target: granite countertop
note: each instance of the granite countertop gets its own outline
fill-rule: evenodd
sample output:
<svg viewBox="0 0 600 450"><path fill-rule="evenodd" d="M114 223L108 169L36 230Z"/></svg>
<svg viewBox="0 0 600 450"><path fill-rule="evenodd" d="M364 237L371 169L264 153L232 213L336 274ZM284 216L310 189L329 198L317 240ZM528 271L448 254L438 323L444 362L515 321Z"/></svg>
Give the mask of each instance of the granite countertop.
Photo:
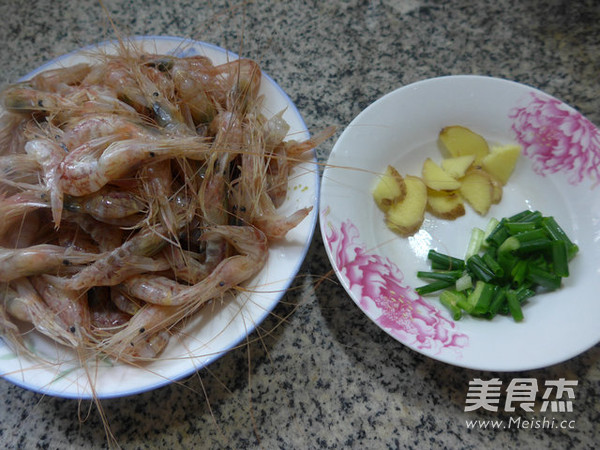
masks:
<svg viewBox="0 0 600 450"><path fill-rule="evenodd" d="M126 398L103 400L102 405L113 435L123 448L512 448L596 448L600 426L600 345L570 360L548 368L517 373L492 373L459 368L427 358L390 338L355 306L332 274L318 229L297 279L249 346L235 349L184 382ZM210 42L254 59L290 95L312 131L332 124L338 127L337 136L317 148L318 160L325 162L336 138L361 110L389 91L421 79L452 74L481 74L506 78L534 86L570 104L596 124L600 124L600 5L597 1L440 0L265 1L252 2L104 0L104 4L119 32L128 35L173 35ZM99 2L88 0L40 0L33 2L0 0L0 83L11 82L54 57L93 43L116 37ZM0 446L7 448L105 448L105 429L94 407L85 402L41 396L0 379ZM467 428L465 420L542 419L538 413L463 411L470 380L496 378L507 382L516 378L535 378L540 384L548 380L579 380L571 413L555 413L556 426L501 429ZM569 419L569 427L557 426L562 419Z"/></svg>

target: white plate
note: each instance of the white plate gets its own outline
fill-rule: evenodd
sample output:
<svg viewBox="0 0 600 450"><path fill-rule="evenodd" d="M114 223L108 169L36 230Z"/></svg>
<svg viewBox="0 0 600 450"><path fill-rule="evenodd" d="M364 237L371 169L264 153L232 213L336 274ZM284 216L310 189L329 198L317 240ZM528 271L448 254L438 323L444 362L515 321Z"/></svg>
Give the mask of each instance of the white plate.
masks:
<svg viewBox="0 0 600 450"><path fill-rule="evenodd" d="M267 265L250 283L248 291L221 305L207 306L194 321L187 326L180 335L172 339L159 360L141 368L106 362L86 370L79 367L73 354L57 347L38 333L27 334L27 344L40 356L48 360L50 365L18 357L0 340L0 376L22 387L50 395L73 398L90 398L92 394L87 373L92 379L96 395L101 398L124 396L150 390L187 376L211 362L244 340L271 311L279 301L297 273L308 249L316 225L319 181L313 160L296 167L290 177L288 197L279 211L288 214L302 207L313 206L312 212L279 243L270 247ZM150 52L175 54L179 56L198 54L208 56L216 65L235 59L236 55L210 44L171 37L139 37L134 40ZM299 141L310 137L302 118L295 106L282 89L268 76L263 73L261 91L265 98L264 114L268 117L285 109L284 118L290 126L290 136ZM63 56L44 65L24 78L28 78L43 70L72 65L89 59L89 51L114 51L114 43L107 42Z"/></svg>
<svg viewBox="0 0 600 450"><path fill-rule="evenodd" d="M473 369L507 371L532 369L558 363L579 354L600 341L600 276L600 200L597 184L600 179L600 131L578 112L554 98L535 89L509 81L479 76L450 76L418 82L389 93L368 107L352 121L335 144L322 178L320 209L320 226L330 261L349 295L371 320L397 340L418 352L444 362ZM571 275L560 290L533 297L524 308L525 321L516 324L510 317L500 316L491 321L467 317L455 322L435 297L419 297L413 289L425 283L416 277L417 270L429 270L426 254L431 248L457 256L464 255L472 227L485 227L490 217L506 217L525 209L539 210L545 215L552 215L580 247L580 252L571 263ZM389 163L403 174L419 175L426 156L438 161L443 157L438 142L438 132L447 125L463 125L481 134L493 144L521 143L525 152L505 189L501 203L493 206L485 219L468 208L466 215L454 221L437 220L428 214L420 231L410 238L401 238L387 229L371 195L372 188Z"/></svg>

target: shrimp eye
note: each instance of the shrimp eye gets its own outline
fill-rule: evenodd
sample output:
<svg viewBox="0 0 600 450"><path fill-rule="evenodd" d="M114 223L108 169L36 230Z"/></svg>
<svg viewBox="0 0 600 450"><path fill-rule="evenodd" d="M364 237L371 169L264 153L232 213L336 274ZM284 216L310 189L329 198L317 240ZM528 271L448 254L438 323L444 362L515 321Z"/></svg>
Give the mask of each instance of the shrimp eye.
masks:
<svg viewBox="0 0 600 450"><path fill-rule="evenodd" d="M150 157L154 157L156 156L155 152L151 151L150 153L149 151L149 155Z"/></svg>
<svg viewBox="0 0 600 450"><path fill-rule="evenodd" d="M76 329L75 326L71 326L69 329L69 330L71 333L75 333Z"/></svg>
<svg viewBox="0 0 600 450"><path fill-rule="evenodd" d="M63 265L68 266L72 263L68 260L66 259L65 258L62 262Z"/></svg>
<svg viewBox="0 0 600 450"><path fill-rule="evenodd" d="M221 281L220 283L219 281L219 286L222 287L225 285L225 282Z"/></svg>
<svg viewBox="0 0 600 450"><path fill-rule="evenodd" d="M38 106L42 108L43 108L44 104L43 106L43 102L40 98L40 100L38 100Z"/></svg>
<svg viewBox="0 0 600 450"><path fill-rule="evenodd" d="M141 334L145 332L145 328L143 327L139 329L139 333Z"/></svg>
<svg viewBox="0 0 600 450"><path fill-rule="evenodd" d="M159 95L159 93L158 92L154 92L152 95L155 97L158 97Z"/></svg>

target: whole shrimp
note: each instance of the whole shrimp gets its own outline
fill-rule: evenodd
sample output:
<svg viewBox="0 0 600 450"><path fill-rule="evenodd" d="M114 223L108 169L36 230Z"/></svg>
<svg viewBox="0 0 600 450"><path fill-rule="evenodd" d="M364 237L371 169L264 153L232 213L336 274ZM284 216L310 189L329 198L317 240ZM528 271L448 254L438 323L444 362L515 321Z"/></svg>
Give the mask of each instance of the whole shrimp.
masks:
<svg viewBox="0 0 600 450"><path fill-rule="evenodd" d="M28 80L22 82L22 85L28 86L42 91L59 93L61 92L70 91L72 86L80 84L84 78L88 75L91 69L90 65L86 63L81 63L71 66L47 70L40 72Z"/></svg>
<svg viewBox="0 0 600 450"><path fill-rule="evenodd" d="M168 64L163 66L170 74L177 92L183 101L182 104L187 105L191 116L196 125L206 124L211 122L217 112L216 103L212 98L212 93L217 92L213 76L214 72L214 67L212 63L208 58L201 56L195 56L188 58L170 58L166 60L162 58L163 63L165 60Z"/></svg>
<svg viewBox="0 0 600 450"><path fill-rule="evenodd" d="M146 203L137 193L120 189L112 188L105 186L98 191L88 195L79 197L71 196L65 196L63 202L63 208L68 211L79 213L85 213L100 221L110 221L113 219L122 219L143 212L147 207Z"/></svg>
<svg viewBox="0 0 600 450"><path fill-rule="evenodd" d="M248 141L251 145L251 150L243 153L241 157L239 176L233 184L231 191L231 198L234 205L237 220L242 223L252 224L262 230L271 240L280 239L291 229L298 225L311 211L311 207L301 209L286 217L276 212L276 208L267 190L268 159L266 157L260 134L256 136L249 136Z"/></svg>
<svg viewBox="0 0 600 450"><path fill-rule="evenodd" d="M126 51L126 55L106 55L105 65L92 71L88 77L84 80L83 84L94 84L101 82L113 90L117 98L127 98L138 112L143 112L153 119L158 127L173 133L189 134L193 132L181 111L178 103L173 101L174 95L174 87L172 81L159 69L150 64L131 64L129 58L137 58Z"/></svg>
<svg viewBox="0 0 600 450"><path fill-rule="evenodd" d="M69 108L75 104L70 97L79 90L75 87L89 72L91 67L87 64L83 63L71 67L49 70L41 72L29 80L10 86L2 92L1 100L6 109L13 112L50 111L57 111L61 108Z"/></svg>
<svg viewBox="0 0 600 450"><path fill-rule="evenodd" d="M89 142L102 137L111 137L110 141L114 141L122 139L130 139L147 136L152 134L151 128L140 123L138 119L111 113L102 113L98 114L92 114L71 118L64 126L63 133L60 140L63 146L70 151L77 149Z"/></svg>
<svg viewBox="0 0 600 450"><path fill-rule="evenodd" d="M5 89L1 94L0 100L8 111L21 114L26 113L42 115L58 124L66 122L74 116L91 113L96 115L100 112L109 113L117 113L124 116L133 117L137 115L136 111L130 106L118 98L117 93L105 86L98 84L92 85L86 82L87 78L92 76L92 72L97 70L86 64L80 64L74 66L42 72L30 80L12 85Z"/></svg>
<svg viewBox="0 0 600 450"><path fill-rule="evenodd" d="M90 336L90 314L87 302L87 293L66 289L62 287L59 278L52 276L43 274L36 276L30 277L31 283L44 301L66 327L70 333L74 334L77 338L82 340Z"/></svg>
<svg viewBox="0 0 600 450"><path fill-rule="evenodd" d="M118 284L130 276L140 273L166 270L170 267L165 259L155 259L151 257L160 251L167 244L163 237L154 230L147 229L140 232L115 249L99 257L91 264L84 268L72 277L63 281L64 287L73 290L84 290L96 286L112 286Z"/></svg>
<svg viewBox="0 0 600 450"><path fill-rule="evenodd" d="M224 259L226 250L226 241L220 236L207 237L203 235L200 239L201 252L199 253L184 250L181 248L171 245L163 250L163 254L169 262L174 278L192 284L199 282L215 269L218 263Z"/></svg>
<svg viewBox="0 0 600 450"><path fill-rule="evenodd" d="M120 246L123 242L123 230L119 227L115 226L111 226L101 222L86 214L76 214L67 212L65 219L66 221L75 225L85 233L90 236L93 241L97 245L101 252L109 252Z"/></svg>
<svg viewBox="0 0 600 450"><path fill-rule="evenodd" d="M210 147L201 139L194 137L178 138L160 137L158 138L147 138L129 139L113 142L99 155L91 152L81 154L69 153L60 164L60 178L58 183L63 192L73 195L85 195L95 192L112 180L118 179L145 162L156 162L171 158L184 157L200 160L205 159Z"/></svg>
<svg viewBox="0 0 600 450"><path fill-rule="evenodd" d="M249 136L247 140L251 146L251 150L242 154L240 176L235 182L231 192L232 201L236 207L236 214L239 221L251 224L259 228L272 240L282 239L288 232L299 224L312 211L312 207L302 208L286 216L277 211L277 207L283 202L287 189L287 184L283 180L289 178L289 172L294 164L298 163L315 146L327 139L335 130L331 127L303 142L293 141L284 141L271 152L266 152L266 148L262 145L266 140L265 130L254 127L254 134Z"/></svg>
<svg viewBox="0 0 600 450"><path fill-rule="evenodd" d="M154 304L148 303L144 306L132 317L127 326L103 342L100 347L103 352L118 358L131 361L149 353L148 344L157 333L163 333L169 330L183 318L197 310L208 301L222 297L225 293L262 270L267 258L267 240L265 235L256 228L244 226L221 226L212 228L206 232L207 238L216 235L222 236L240 253L226 258L218 264L214 271L201 281L193 286L180 286L170 283L163 284L164 278L159 279L154 287L162 287L162 290L147 289L154 294ZM141 283L149 283L148 276L140 279ZM131 286L136 282L129 279L127 283Z"/></svg>
<svg viewBox="0 0 600 450"><path fill-rule="evenodd" d="M51 176L47 176L47 185L51 193L51 200L53 217L56 227L61 223L64 194L76 196L82 196L96 192L110 182L124 176L145 162L152 161L156 162L175 157L186 157L194 159L204 159L209 146L196 137L176 139L170 138L158 138L154 139L144 138L123 140L110 143L103 151L93 147L85 152L73 151L68 153L57 166L52 168ZM102 147L104 138L99 138L99 146Z"/></svg>
<svg viewBox="0 0 600 450"><path fill-rule="evenodd" d="M170 234L175 235L178 227L177 213L171 200L173 193L173 179L171 171L171 165L169 160L150 163L140 170L140 176L146 197L149 201L149 211L146 217L146 222L149 226L155 220L163 226Z"/></svg>
<svg viewBox="0 0 600 450"><path fill-rule="evenodd" d="M9 287L0 291L4 296L2 304L4 305L8 314L17 319L30 323L40 332L61 344L75 348L80 347L86 339L77 328L74 329L66 323L47 305L27 278L20 278L12 281Z"/></svg>
<svg viewBox="0 0 600 450"><path fill-rule="evenodd" d="M100 255L74 251L71 251L60 246L48 244L38 244L27 247L15 249L4 248L0 248L0 282L5 281L9 281L23 277L45 273L59 272L62 268L74 265L86 264L97 260Z"/></svg>

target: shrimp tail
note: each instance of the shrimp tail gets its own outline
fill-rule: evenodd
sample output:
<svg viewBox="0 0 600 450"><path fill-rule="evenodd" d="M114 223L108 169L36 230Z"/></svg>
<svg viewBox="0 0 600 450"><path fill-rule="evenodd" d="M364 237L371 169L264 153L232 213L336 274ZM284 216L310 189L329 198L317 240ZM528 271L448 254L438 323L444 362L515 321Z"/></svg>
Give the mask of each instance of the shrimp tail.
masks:
<svg viewBox="0 0 600 450"><path fill-rule="evenodd" d="M334 126L328 126L312 136L308 139L300 142L293 140L284 142L287 148L286 151L287 156L291 159L300 159L308 152L312 150L330 138L335 132L337 128Z"/></svg>
<svg viewBox="0 0 600 450"><path fill-rule="evenodd" d="M308 216L312 210L312 207L306 207L296 211L288 216L280 215L274 212L268 214L264 214L253 220L254 225L263 231L270 240L279 240L284 238L290 230L294 228Z"/></svg>

